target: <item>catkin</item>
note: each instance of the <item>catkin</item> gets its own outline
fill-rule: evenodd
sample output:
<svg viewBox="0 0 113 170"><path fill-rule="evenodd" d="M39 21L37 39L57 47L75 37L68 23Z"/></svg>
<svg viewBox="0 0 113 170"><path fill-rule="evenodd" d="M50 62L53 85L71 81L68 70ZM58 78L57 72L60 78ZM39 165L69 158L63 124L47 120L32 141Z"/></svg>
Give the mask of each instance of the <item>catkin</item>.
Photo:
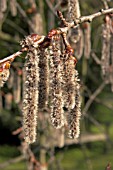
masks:
<svg viewBox="0 0 113 170"><path fill-rule="evenodd" d="M43 49L43 47L40 52L39 59L39 75L40 79L39 84L39 108L42 109L46 107L48 103L49 87L49 70L48 59L49 55L47 49Z"/></svg>
<svg viewBox="0 0 113 170"><path fill-rule="evenodd" d="M79 84L78 73L76 69L75 76L75 84L76 82L75 87L75 105L73 109L69 110L68 115L68 119L67 119L69 130L69 137L72 138L78 138L80 133L80 123L81 111L80 106L81 108L80 93L80 86Z"/></svg>
<svg viewBox="0 0 113 170"><path fill-rule="evenodd" d="M63 55L62 58L62 63L63 67L62 72L62 87L63 95L64 107L66 107L68 109L73 109L75 105L75 66L74 61L69 58L70 57L67 53L66 55Z"/></svg>
<svg viewBox="0 0 113 170"><path fill-rule="evenodd" d="M27 53L25 65L25 79L24 86L23 103L23 127L25 139L26 142L30 144L31 143L35 142L36 138L36 132L37 122L38 104L38 91L39 73L39 67L38 69L39 58L37 49L33 48L35 47L30 47L29 52Z"/></svg>
<svg viewBox="0 0 113 170"><path fill-rule="evenodd" d="M75 55L78 60L82 57L84 44L84 36L82 31L80 28L80 32L79 39L76 43L76 45L74 49L75 49Z"/></svg>
<svg viewBox="0 0 113 170"><path fill-rule="evenodd" d="M51 122L55 128L61 128L64 124L64 117L63 112L64 114L63 107L63 100L62 95L61 80L62 78L61 73L61 69L60 58L61 52L57 47L55 42L52 42L52 49L50 51L50 106L51 118Z"/></svg>
<svg viewBox="0 0 113 170"><path fill-rule="evenodd" d="M5 12L7 8L7 0L0 0L0 10L1 12Z"/></svg>
<svg viewBox="0 0 113 170"><path fill-rule="evenodd" d="M68 0L68 7L70 18L70 20L73 20L80 17L81 14L80 13L79 1L77 0Z"/></svg>
<svg viewBox="0 0 113 170"><path fill-rule="evenodd" d="M109 75L109 70L108 72L109 68L110 54L110 27L109 23L105 23L102 28L103 28L102 31L102 50L101 57L101 61L102 75L105 80L108 79Z"/></svg>
<svg viewBox="0 0 113 170"><path fill-rule="evenodd" d="M111 65L109 69L110 70L109 73L110 80L111 86L111 90L113 93L113 33L111 33L110 44L110 53L111 61ZM113 24L113 20L112 18L112 22ZM112 28L113 30L113 25Z"/></svg>
<svg viewBox="0 0 113 170"><path fill-rule="evenodd" d="M14 77L14 81L13 85L14 83L13 90L13 95L15 103L17 103L18 104L21 100L21 77L19 75L15 75ZM17 73L16 72L16 74L17 74Z"/></svg>
<svg viewBox="0 0 113 170"><path fill-rule="evenodd" d="M11 93L7 93L5 96L5 108L9 110L11 109L12 105L12 94Z"/></svg>
<svg viewBox="0 0 113 170"><path fill-rule="evenodd" d="M11 15L15 17L17 15L17 11L16 0L10 0L10 7Z"/></svg>
<svg viewBox="0 0 113 170"><path fill-rule="evenodd" d="M89 23L84 23L86 24L86 28L84 30L84 54L85 58L89 59L91 50L91 24Z"/></svg>

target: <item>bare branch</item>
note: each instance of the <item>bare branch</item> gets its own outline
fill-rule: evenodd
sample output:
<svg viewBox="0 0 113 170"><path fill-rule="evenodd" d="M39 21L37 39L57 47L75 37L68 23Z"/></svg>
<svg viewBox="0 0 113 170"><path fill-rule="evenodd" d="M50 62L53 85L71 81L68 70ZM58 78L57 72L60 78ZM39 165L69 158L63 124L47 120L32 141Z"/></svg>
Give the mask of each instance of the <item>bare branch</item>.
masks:
<svg viewBox="0 0 113 170"><path fill-rule="evenodd" d="M102 83L90 97L90 98L87 102L83 110L82 114L84 117L86 113L87 115L87 112L90 106L94 100L97 96L98 95L100 94L98 93L102 93L101 92L104 88L106 84L107 83L103 82Z"/></svg>

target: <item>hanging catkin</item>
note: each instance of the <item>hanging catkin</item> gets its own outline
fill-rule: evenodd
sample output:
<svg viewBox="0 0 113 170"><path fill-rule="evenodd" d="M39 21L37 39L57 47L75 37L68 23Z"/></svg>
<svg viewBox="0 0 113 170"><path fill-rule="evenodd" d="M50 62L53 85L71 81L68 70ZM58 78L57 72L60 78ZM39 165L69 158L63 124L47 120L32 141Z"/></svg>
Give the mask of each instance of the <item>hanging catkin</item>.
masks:
<svg viewBox="0 0 113 170"><path fill-rule="evenodd" d="M40 76L39 80L40 78L39 85L39 108L42 109L46 107L47 107L48 102L49 88L49 70L48 59L49 55L48 57L48 53L47 49L42 48L40 53L39 60L39 78Z"/></svg>
<svg viewBox="0 0 113 170"><path fill-rule="evenodd" d="M79 37L79 41L76 42L75 48L72 46L73 49L75 49L75 55L78 60L82 57L84 44L84 37L83 33L81 29L79 29L80 33Z"/></svg>
<svg viewBox="0 0 113 170"><path fill-rule="evenodd" d="M80 28L81 27L76 27L78 28L73 28L69 30L69 34L68 35L70 44L75 51L75 55L77 56L77 59L80 59L82 55L83 51L83 34ZM80 13L79 1L77 0L68 0L68 14L69 12L68 19L69 21L73 21L77 18L79 18L81 14Z"/></svg>
<svg viewBox="0 0 113 170"><path fill-rule="evenodd" d="M15 103L17 103L18 104L21 100L21 79L20 75L17 74L17 71L16 74L14 77L14 81L13 85L14 83L13 90L13 95Z"/></svg>
<svg viewBox="0 0 113 170"><path fill-rule="evenodd" d="M6 109L10 110L12 106L12 97L13 97L11 93L7 93L5 96L5 109Z"/></svg>
<svg viewBox="0 0 113 170"><path fill-rule="evenodd" d="M62 63L63 67L62 74L62 83L63 95L64 107L66 107L68 109L73 109L75 105L75 65L73 61L74 60L72 60L68 57L71 57L67 54L63 55L62 56Z"/></svg>
<svg viewBox="0 0 113 170"><path fill-rule="evenodd" d="M62 96L61 81L62 78L61 73L61 66L60 59L61 51L59 50L59 46L57 49L57 46L54 40L52 43L52 49L50 51L50 105L51 117L51 121L54 127L57 128L61 128L64 124L64 117L63 112L64 114L63 107L63 100Z"/></svg>
<svg viewBox="0 0 113 170"><path fill-rule="evenodd" d="M110 53L111 61L110 65L111 63L109 70L109 74L111 86L112 93L113 91L113 32L111 31L110 45ZM113 29L113 18L111 18L111 24L112 22L111 26L112 31Z"/></svg>
<svg viewBox="0 0 113 170"><path fill-rule="evenodd" d="M110 24L109 22L105 22L105 23L102 28L102 50L101 57L101 61L102 75L105 80L108 80L109 76L109 66L110 62L109 64L110 60L110 35L111 37L110 32ZM107 15L106 17L108 17Z"/></svg>
<svg viewBox="0 0 113 170"><path fill-rule="evenodd" d="M72 138L78 138L80 133L80 123L81 111L80 106L81 108L80 93L80 86L79 84L78 73L76 69L75 76L75 105L73 109L69 110L68 114L67 123L68 121L69 133L69 137Z"/></svg>
<svg viewBox="0 0 113 170"><path fill-rule="evenodd" d="M10 0L9 2L11 14L14 18L17 14L17 11L16 0Z"/></svg>
<svg viewBox="0 0 113 170"><path fill-rule="evenodd" d="M38 91L39 73L39 67L38 69L39 58L37 49L31 46L28 52L26 57L25 68L25 76L26 76L24 84L23 104L23 128L24 132L25 140L27 143L31 143L35 142L36 138L36 130L37 122L38 104Z"/></svg>
<svg viewBox="0 0 113 170"><path fill-rule="evenodd" d="M1 12L5 12L7 8L7 0L0 0L0 10Z"/></svg>
<svg viewBox="0 0 113 170"><path fill-rule="evenodd" d="M79 1L77 0L68 0L68 7L70 18L70 20L73 20L80 17L81 14L80 13Z"/></svg>
<svg viewBox="0 0 113 170"><path fill-rule="evenodd" d="M89 59L91 50L91 24L87 22L86 24L85 22L84 35L84 54L85 58Z"/></svg>

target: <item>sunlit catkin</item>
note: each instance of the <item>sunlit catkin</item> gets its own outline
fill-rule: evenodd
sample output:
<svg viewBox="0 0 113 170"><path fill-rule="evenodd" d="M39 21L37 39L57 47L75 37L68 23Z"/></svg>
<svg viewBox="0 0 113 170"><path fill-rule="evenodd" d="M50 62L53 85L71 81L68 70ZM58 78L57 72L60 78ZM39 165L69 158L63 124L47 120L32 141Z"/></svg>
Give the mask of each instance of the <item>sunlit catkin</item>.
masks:
<svg viewBox="0 0 113 170"><path fill-rule="evenodd" d="M110 55L110 35L111 37L110 32L110 24L109 22L105 22L105 23L102 28L102 50L101 57L101 61L102 75L105 80L108 79L109 75L109 69ZM106 17L108 17L107 15Z"/></svg>
<svg viewBox="0 0 113 170"><path fill-rule="evenodd" d="M29 51L28 52L26 57L25 68L25 79L24 86L23 103L23 127L25 139L26 142L30 144L31 143L35 142L36 138L36 133L37 121L38 103L38 91L39 73L39 67L38 69L39 58L38 54L37 49L33 48L35 47L30 47Z"/></svg>
<svg viewBox="0 0 113 170"><path fill-rule="evenodd" d="M51 122L55 128L61 128L64 124L64 119L63 112L64 114L63 107L63 100L62 96L61 79L62 79L61 72L61 67L60 58L61 52L57 47L55 42L53 41L51 50L50 51L50 106L51 118Z"/></svg>
<svg viewBox="0 0 113 170"><path fill-rule="evenodd" d="M85 58L89 59L91 50L91 24L89 23L83 23L85 24L84 33L84 54Z"/></svg>
<svg viewBox="0 0 113 170"><path fill-rule="evenodd" d="M63 59L61 60L65 60L62 63L63 67L62 74L62 85L63 95L64 107L66 107L68 109L73 109L75 105L75 84L76 86L75 81L75 65L73 59L72 61L70 57L67 53L66 55L63 55L62 57Z"/></svg>
<svg viewBox="0 0 113 170"><path fill-rule="evenodd" d="M39 75L40 79L39 84L39 108L42 109L46 107L47 107L48 102L49 88L49 72L48 57L49 57L47 49L43 49L43 47L40 51L39 60Z"/></svg>
<svg viewBox="0 0 113 170"><path fill-rule="evenodd" d="M72 138L78 138L80 133L80 123L81 111L80 107L81 108L80 93L80 86L79 84L78 73L76 69L75 78L75 105L73 109L69 110L68 115L68 119L67 119L69 130L69 137Z"/></svg>

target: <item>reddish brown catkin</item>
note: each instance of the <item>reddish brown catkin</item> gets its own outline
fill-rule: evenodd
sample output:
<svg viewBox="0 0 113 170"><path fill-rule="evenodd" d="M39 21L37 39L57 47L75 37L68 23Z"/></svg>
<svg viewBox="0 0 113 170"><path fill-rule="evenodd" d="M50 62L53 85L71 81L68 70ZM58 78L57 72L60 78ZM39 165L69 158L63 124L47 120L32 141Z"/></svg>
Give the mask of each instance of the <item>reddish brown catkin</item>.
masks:
<svg viewBox="0 0 113 170"><path fill-rule="evenodd" d="M17 11L16 0L10 0L9 3L10 7L11 15L15 17L17 15Z"/></svg>
<svg viewBox="0 0 113 170"><path fill-rule="evenodd" d="M27 53L25 65L25 76L26 76L24 84L23 104L23 128L25 137L25 141L30 144L31 143L35 142L36 138L36 132L37 122L38 104L38 91L39 73L39 67L38 69L39 58L37 49L36 49L33 47L32 46L29 50L29 52Z"/></svg>
<svg viewBox="0 0 113 170"><path fill-rule="evenodd" d="M91 24L89 23L85 23L86 27L85 25L84 34L84 54L85 58L89 59L91 50Z"/></svg>
<svg viewBox="0 0 113 170"><path fill-rule="evenodd" d="M51 117L51 121L54 127L57 128L61 128L64 124L64 117L63 112L64 114L63 107L63 100L62 96L61 81L62 77L61 76L61 66L60 59L61 51L58 49L57 48L55 41L52 42L52 47L50 51L50 105Z"/></svg>
<svg viewBox="0 0 113 170"><path fill-rule="evenodd" d="M76 103L74 107L74 108L69 111L67 120L69 129L69 137L72 138L78 138L80 133L80 123L81 111L80 107L81 108L80 92L80 86L79 84L78 73L76 69L75 76L75 89L76 87L75 92L75 103Z"/></svg>
<svg viewBox="0 0 113 170"><path fill-rule="evenodd" d="M42 47L39 58L39 74L40 78L39 85L39 108L42 109L46 107L47 107L48 102L49 88L49 70L48 59L49 55L47 49L43 49Z"/></svg>
<svg viewBox="0 0 113 170"><path fill-rule="evenodd" d="M63 67L62 74L62 83L63 95L64 107L66 107L68 109L73 109L75 105L75 65L73 61L68 57L71 57L67 54L65 55L63 55L62 58L63 62L62 63Z"/></svg>
<svg viewBox="0 0 113 170"><path fill-rule="evenodd" d="M110 35L111 37L110 32L110 24L111 23L107 22L103 25L102 30L102 48L101 59L101 63L102 75L105 80L108 80L109 78L109 66L110 62L109 64L110 60Z"/></svg>

